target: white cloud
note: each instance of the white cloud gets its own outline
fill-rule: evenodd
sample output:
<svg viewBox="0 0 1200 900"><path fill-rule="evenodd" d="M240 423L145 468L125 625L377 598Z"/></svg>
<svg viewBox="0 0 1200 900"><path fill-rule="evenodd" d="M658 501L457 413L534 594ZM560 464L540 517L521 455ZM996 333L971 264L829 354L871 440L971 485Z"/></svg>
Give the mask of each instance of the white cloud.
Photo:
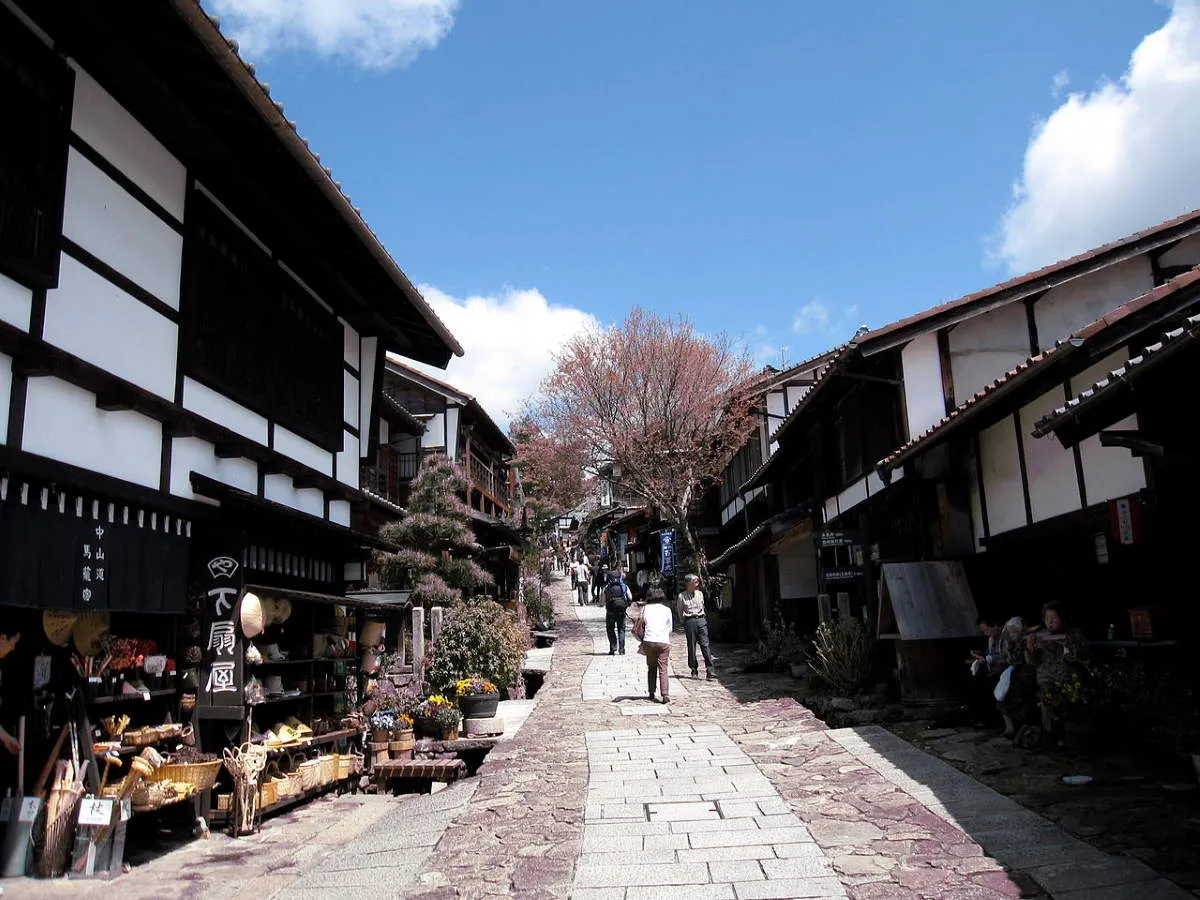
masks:
<svg viewBox="0 0 1200 900"><path fill-rule="evenodd" d="M222 32L237 39L244 58L256 59L281 49L295 49L314 52L321 56L342 58L367 69L385 69L408 63L423 50L434 48L451 29L459 0L208 0L207 5L222 19Z"/></svg>
<svg viewBox="0 0 1200 900"><path fill-rule="evenodd" d="M1200 117L1195 110L1200 91L1200 0L1174 0L1169 18L1162 28L1144 37L1131 56L1128 68L1119 82L1103 82L1090 92L1074 92L1043 122L1036 127L1026 151L1021 179L1015 186L1012 205L1001 222L994 252L1014 273L1027 271L1161 222L1200 205Z"/></svg>
<svg viewBox="0 0 1200 900"><path fill-rule="evenodd" d="M419 290L464 348L464 356L452 360L445 371L426 366L418 367L476 397L494 420L504 428L554 367L554 355L568 339L588 327L599 327L599 322L591 315L581 310L552 304L537 290L506 289L497 295L455 298L430 285L422 285Z"/></svg>
<svg viewBox="0 0 1200 900"><path fill-rule="evenodd" d="M831 321L831 313L827 305L819 301L813 300L803 305L793 318L792 327L793 331L800 334L807 334L825 332L829 330Z"/></svg>
<svg viewBox="0 0 1200 900"><path fill-rule="evenodd" d="M848 333L843 335L855 326L854 320L858 312L857 304L837 309L831 309L829 305L819 300L813 300L804 304L793 317L792 330L800 335L834 336L848 337Z"/></svg>
<svg viewBox="0 0 1200 900"><path fill-rule="evenodd" d="M1051 91L1052 96L1056 99L1061 96L1064 91L1070 84L1070 78L1067 69L1058 71L1052 80Z"/></svg>

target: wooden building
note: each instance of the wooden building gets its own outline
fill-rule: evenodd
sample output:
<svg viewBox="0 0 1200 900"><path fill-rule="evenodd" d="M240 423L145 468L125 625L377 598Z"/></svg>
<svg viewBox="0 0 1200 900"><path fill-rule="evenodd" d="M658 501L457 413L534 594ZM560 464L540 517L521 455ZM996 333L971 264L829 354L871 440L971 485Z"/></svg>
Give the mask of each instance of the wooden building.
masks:
<svg viewBox="0 0 1200 900"><path fill-rule="evenodd" d="M361 465L376 458L384 409L383 376L387 351L440 367L461 350L246 63L194 0L101 5L73 0L0 0L0 91L7 117L0 135L0 559L0 602L7 623L24 623L23 655L43 650L43 633L33 611L62 609L101 616L114 636L150 641L181 667L176 680L133 716L179 717L178 695L195 693L202 742L240 741L286 715L330 719L346 708L348 679L293 666L287 692L271 708L253 709L243 630L230 626L248 591L295 605L272 635L299 660L318 656L313 633L346 614L345 587L359 580L377 538L351 529L351 506L360 500Z"/></svg>

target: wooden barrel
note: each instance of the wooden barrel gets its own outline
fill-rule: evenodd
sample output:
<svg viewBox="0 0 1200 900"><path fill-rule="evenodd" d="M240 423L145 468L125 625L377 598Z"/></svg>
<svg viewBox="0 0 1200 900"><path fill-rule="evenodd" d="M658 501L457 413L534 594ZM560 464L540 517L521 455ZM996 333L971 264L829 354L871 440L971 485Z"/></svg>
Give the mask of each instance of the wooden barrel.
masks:
<svg viewBox="0 0 1200 900"><path fill-rule="evenodd" d="M415 748L415 741L413 729L393 732L392 739L388 745L389 753L392 759L403 760L412 759Z"/></svg>

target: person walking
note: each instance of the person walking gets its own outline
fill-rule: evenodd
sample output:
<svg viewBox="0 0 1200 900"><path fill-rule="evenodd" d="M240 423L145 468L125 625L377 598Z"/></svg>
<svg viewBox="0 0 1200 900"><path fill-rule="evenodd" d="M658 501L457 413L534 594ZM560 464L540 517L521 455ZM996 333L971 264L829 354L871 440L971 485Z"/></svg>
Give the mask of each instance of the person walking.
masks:
<svg viewBox="0 0 1200 900"><path fill-rule="evenodd" d="M620 569L610 571L604 593L606 610L606 629L610 646L609 655L625 654L625 628L626 610L632 599L632 595Z"/></svg>
<svg viewBox="0 0 1200 900"><path fill-rule="evenodd" d="M594 567L592 585L592 602L600 603L606 581L606 571L602 564L598 564Z"/></svg>
<svg viewBox="0 0 1200 900"><path fill-rule="evenodd" d="M706 678L713 681L716 677L710 649L704 595L699 588L699 576L689 573L684 580L684 590L678 595L677 610L679 617L683 623L687 644L689 668L692 678L699 678L696 650L698 644L704 659L706 670Z"/></svg>
<svg viewBox="0 0 1200 900"><path fill-rule="evenodd" d="M591 577L586 557L581 557L574 565L574 583L577 594L577 600L579 605L585 605L588 601L588 596L590 588Z"/></svg>
<svg viewBox="0 0 1200 900"><path fill-rule="evenodd" d="M669 670L670 636L673 629L672 613L666 602L666 596L662 588L652 587L648 590L640 621L642 646L647 662L648 699L654 701L656 677L663 705L669 703Z"/></svg>

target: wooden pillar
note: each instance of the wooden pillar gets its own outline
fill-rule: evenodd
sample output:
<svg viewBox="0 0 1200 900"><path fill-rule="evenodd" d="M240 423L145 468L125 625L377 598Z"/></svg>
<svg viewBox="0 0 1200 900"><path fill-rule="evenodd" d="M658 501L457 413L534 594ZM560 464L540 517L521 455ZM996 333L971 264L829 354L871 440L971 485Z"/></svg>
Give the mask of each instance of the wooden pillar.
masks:
<svg viewBox="0 0 1200 900"><path fill-rule="evenodd" d="M430 622L431 642L436 642L442 629L444 610L441 606L436 606L431 608L430 613Z"/></svg>
<svg viewBox="0 0 1200 900"><path fill-rule="evenodd" d="M425 621L425 610L421 607L414 607L412 611L412 648L413 656L412 660L413 674L419 679L421 678L425 653L424 627Z"/></svg>

